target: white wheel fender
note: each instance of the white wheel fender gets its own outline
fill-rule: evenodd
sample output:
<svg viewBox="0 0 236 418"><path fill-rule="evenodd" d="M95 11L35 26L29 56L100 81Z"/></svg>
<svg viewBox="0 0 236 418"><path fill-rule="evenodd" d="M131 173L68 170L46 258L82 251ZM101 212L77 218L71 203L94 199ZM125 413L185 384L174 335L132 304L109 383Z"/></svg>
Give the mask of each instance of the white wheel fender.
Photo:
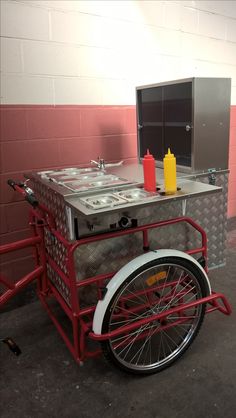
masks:
<svg viewBox="0 0 236 418"><path fill-rule="evenodd" d="M100 335L102 330L103 319L108 306L113 296L122 283L126 280L127 277L140 267L149 262L155 260L165 257L177 257L188 260L195 264L198 268L204 274L209 290L209 296L211 293L211 288L209 280L207 275L205 271L198 261L191 256L181 251L169 249L162 249L158 250L152 251L139 256L128 263L124 266L115 274L106 287L107 290L104 299L98 301L94 315L93 322L93 333Z"/></svg>

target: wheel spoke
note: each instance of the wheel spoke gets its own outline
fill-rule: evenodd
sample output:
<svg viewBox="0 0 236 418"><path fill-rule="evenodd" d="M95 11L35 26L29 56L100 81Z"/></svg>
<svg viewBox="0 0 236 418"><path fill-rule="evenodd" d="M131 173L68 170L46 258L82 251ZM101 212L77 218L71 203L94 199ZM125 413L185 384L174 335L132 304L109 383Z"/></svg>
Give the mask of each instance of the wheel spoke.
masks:
<svg viewBox="0 0 236 418"><path fill-rule="evenodd" d="M138 299L141 300L142 303L145 303L145 298L143 298L139 295L136 294L129 289L127 289L128 292L136 298L134 299ZM146 298L148 303L150 302L148 300L147 297ZM131 300L133 302L134 302L132 298ZM137 301L136 303L138 303Z"/></svg>
<svg viewBox="0 0 236 418"><path fill-rule="evenodd" d="M169 334L166 333L164 329L163 332L165 335L165 336L169 338L169 340L173 342L176 347L178 347L178 344L175 342L177 341L175 341L171 338Z"/></svg>
<svg viewBox="0 0 236 418"><path fill-rule="evenodd" d="M129 348L124 357L123 356L124 360L126 356L132 347L135 342L135 341L142 332L146 330L147 324L146 326L142 326L137 332L135 336L132 341L128 344L128 346L125 346L123 350L122 349L120 353L119 354L119 355L126 349L128 348L126 347L130 347Z"/></svg>
<svg viewBox="0 0 236 418"><path fill-rule="evenodd" d="M157 309L159 309L161 298L162 300L164 290L165 288L165 286L169 276L170 267L169 265L168 270L163 286L160 297L159 302L157 306Z"/></svg>
<svg viewBox="0 0 236 418"><path fill-rule="evenodd" d="M166 339L166 343L170 352L171 352L171 347L169 345L167 338Z"/></svg>
<svg viewBox="0 0 236 418"><path fill-rule="evenodd" d="M168 310L168 309L171 305L172 303L173 305L173 301L175 303L183 296L179 296L179 295L182 291L182 290L173 298L172 299L172 300L167 303L167 305L159 312L161 313L167 310ZM195 289L195 287L194 285L192 288L187 291L184 295L185 297L191 290ZM176 297L178 297L177 299L176 301ZM186 287L185 285L184 289ZM195 296L196 295L192 296L195 297Z"/></svg>
<svg viewBox="0 0 236 418"><path fill-rule="evenodd" d="M111 322L110 326L121 325L127 325L139 320L146 318L144 317L148 317L151 315L148 315L152 312L151 310L145 311L141 314L135 314L134 312L127 310L129 309L122 308L122 310L133 315L135 315L135 317L133 318L120 321L117 321Z"/></svg>
<svg viewBox="0 0 236 418"><path fill-rule="evenodd" d="M156 330L156 327L154 327L154 329L150 335L149 333L149 335L144 342L143 345L134 356L130 361L132 362L133 358L137 357L136 356L140 351L142 348L142 352L144 348L149 339L151 338L153 334Z"/></svg>

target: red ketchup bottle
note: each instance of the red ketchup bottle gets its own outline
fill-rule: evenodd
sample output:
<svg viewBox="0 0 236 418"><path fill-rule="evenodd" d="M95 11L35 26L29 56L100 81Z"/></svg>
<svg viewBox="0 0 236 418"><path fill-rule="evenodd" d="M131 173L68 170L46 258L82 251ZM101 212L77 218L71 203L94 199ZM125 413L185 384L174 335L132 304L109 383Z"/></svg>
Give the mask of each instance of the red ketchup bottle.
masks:
<svg viewBox="0 0 236 418"><path fill-rule="evenodd" d="M147 153L148 154L144 155L143 162L144 185L144 189L147 191L151 192L155 192L156 190L156 179L155 160L152 154L149 153L149 149L147 149Z"/></svg>

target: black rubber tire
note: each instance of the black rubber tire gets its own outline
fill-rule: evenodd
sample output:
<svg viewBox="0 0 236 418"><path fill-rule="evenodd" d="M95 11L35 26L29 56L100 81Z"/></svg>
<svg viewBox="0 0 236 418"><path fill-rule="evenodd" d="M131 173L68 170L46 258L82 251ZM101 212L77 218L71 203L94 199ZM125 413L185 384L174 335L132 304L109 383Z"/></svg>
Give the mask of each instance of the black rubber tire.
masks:
<svg viewBox="0 0 236 418"><path fill-rule="evenodd" d="M192 262L183 258L170 256L148 262L128 276L117 290L110 302L105 313L102 325L102 333L106 333L109 332L110 321L114 306L113 305L122 293L122 292L126 287L134 278L147 269L160 266L164 264L173 264L177 265L181 268L188 270L198 283L200 291L199 298L209 296L209 286L206 278L202 271ZM101 344L103 353L105 358L114 365L126 372L138 375L145 375L159 372L168 367L182 356L192 343L196 337L202 324L205 313L205 304L199 305L200 309L200 313L196 327L189 340L178 354L164 365L158 365L154 368L142 370L138 370L128 366L119 361L119 359L115 356L111 346L110 340L103 341Z"/></svg>

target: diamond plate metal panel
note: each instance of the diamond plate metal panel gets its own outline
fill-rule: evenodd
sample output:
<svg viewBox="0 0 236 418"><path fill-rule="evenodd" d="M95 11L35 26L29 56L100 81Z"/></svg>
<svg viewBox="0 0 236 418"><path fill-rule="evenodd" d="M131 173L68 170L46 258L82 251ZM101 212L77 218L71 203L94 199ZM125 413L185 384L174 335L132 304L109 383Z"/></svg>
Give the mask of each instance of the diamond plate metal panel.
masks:
<svg viewBox="0 0 236 418"><path fill-rule="evenodd" d="M214 268L226 263L225 262L225 244L226 238L227 216L227 206L228 184L228 173L215 173L216 181L216 185L222 188L222 193L212 194L198 198L189 199L187 203L187 215L191 217L199 223L203 227L207 234L208 240L208 262L209 268ZM198 180L208 184L208 175L203 177L198 177Z"/></svg>
<svg viewBox="0 0 236 418"><path fill-rule="evenodd" d="M223 193L205 195L192 199L165 202L159 205L130 210L126 211L126 215L138 219L138 225L142 225L186 215L200 224L206 232L208 237L208 268L215 268L225 263L225 248L227 213L227 203L228 173L215 173L216 185L222 187ZM93 276L118 270L129 261L143 253L142 233L136 233L129 236L118 237L97 242L78 248L75 253L75 263L78 281ZM149 231L150 249L167 248L172 248L184 251L201 245L200 234L187 224L176 224ZM39 200L49 208L55 217L57 228L67 240L69 235L66 219L65 204L63 198L56 193L51 191L40 182L34 181L33 188ZM48 252L63 271L67 274L65 248L56 239L46 232L46 247ZM57 274L48 266L48 275L69 305L70 303L70 291ZM122 212L111 216L104 215L104 219L99 219L98 224L101 231L108 229L110 224L120 219ZM81 291L84 301L94 299L96 300L96 288L92 285L89 293L87 288ZM205 183L209 183L208 175L203 176L196 176L196 180ZM87 234L94 232L88 229Z"/></svg>
<svg viewBox="0 0 236 418"><path fill-rule="evenodd" d="M98 274L102 274L112 272L117 270L134 258L143 253L143 248L142 233L136 233L134 234L108 239L82 246L77 249L75 253L75 263L77 274L77 279L79 280L85 278L96 276Z"/></svg>

